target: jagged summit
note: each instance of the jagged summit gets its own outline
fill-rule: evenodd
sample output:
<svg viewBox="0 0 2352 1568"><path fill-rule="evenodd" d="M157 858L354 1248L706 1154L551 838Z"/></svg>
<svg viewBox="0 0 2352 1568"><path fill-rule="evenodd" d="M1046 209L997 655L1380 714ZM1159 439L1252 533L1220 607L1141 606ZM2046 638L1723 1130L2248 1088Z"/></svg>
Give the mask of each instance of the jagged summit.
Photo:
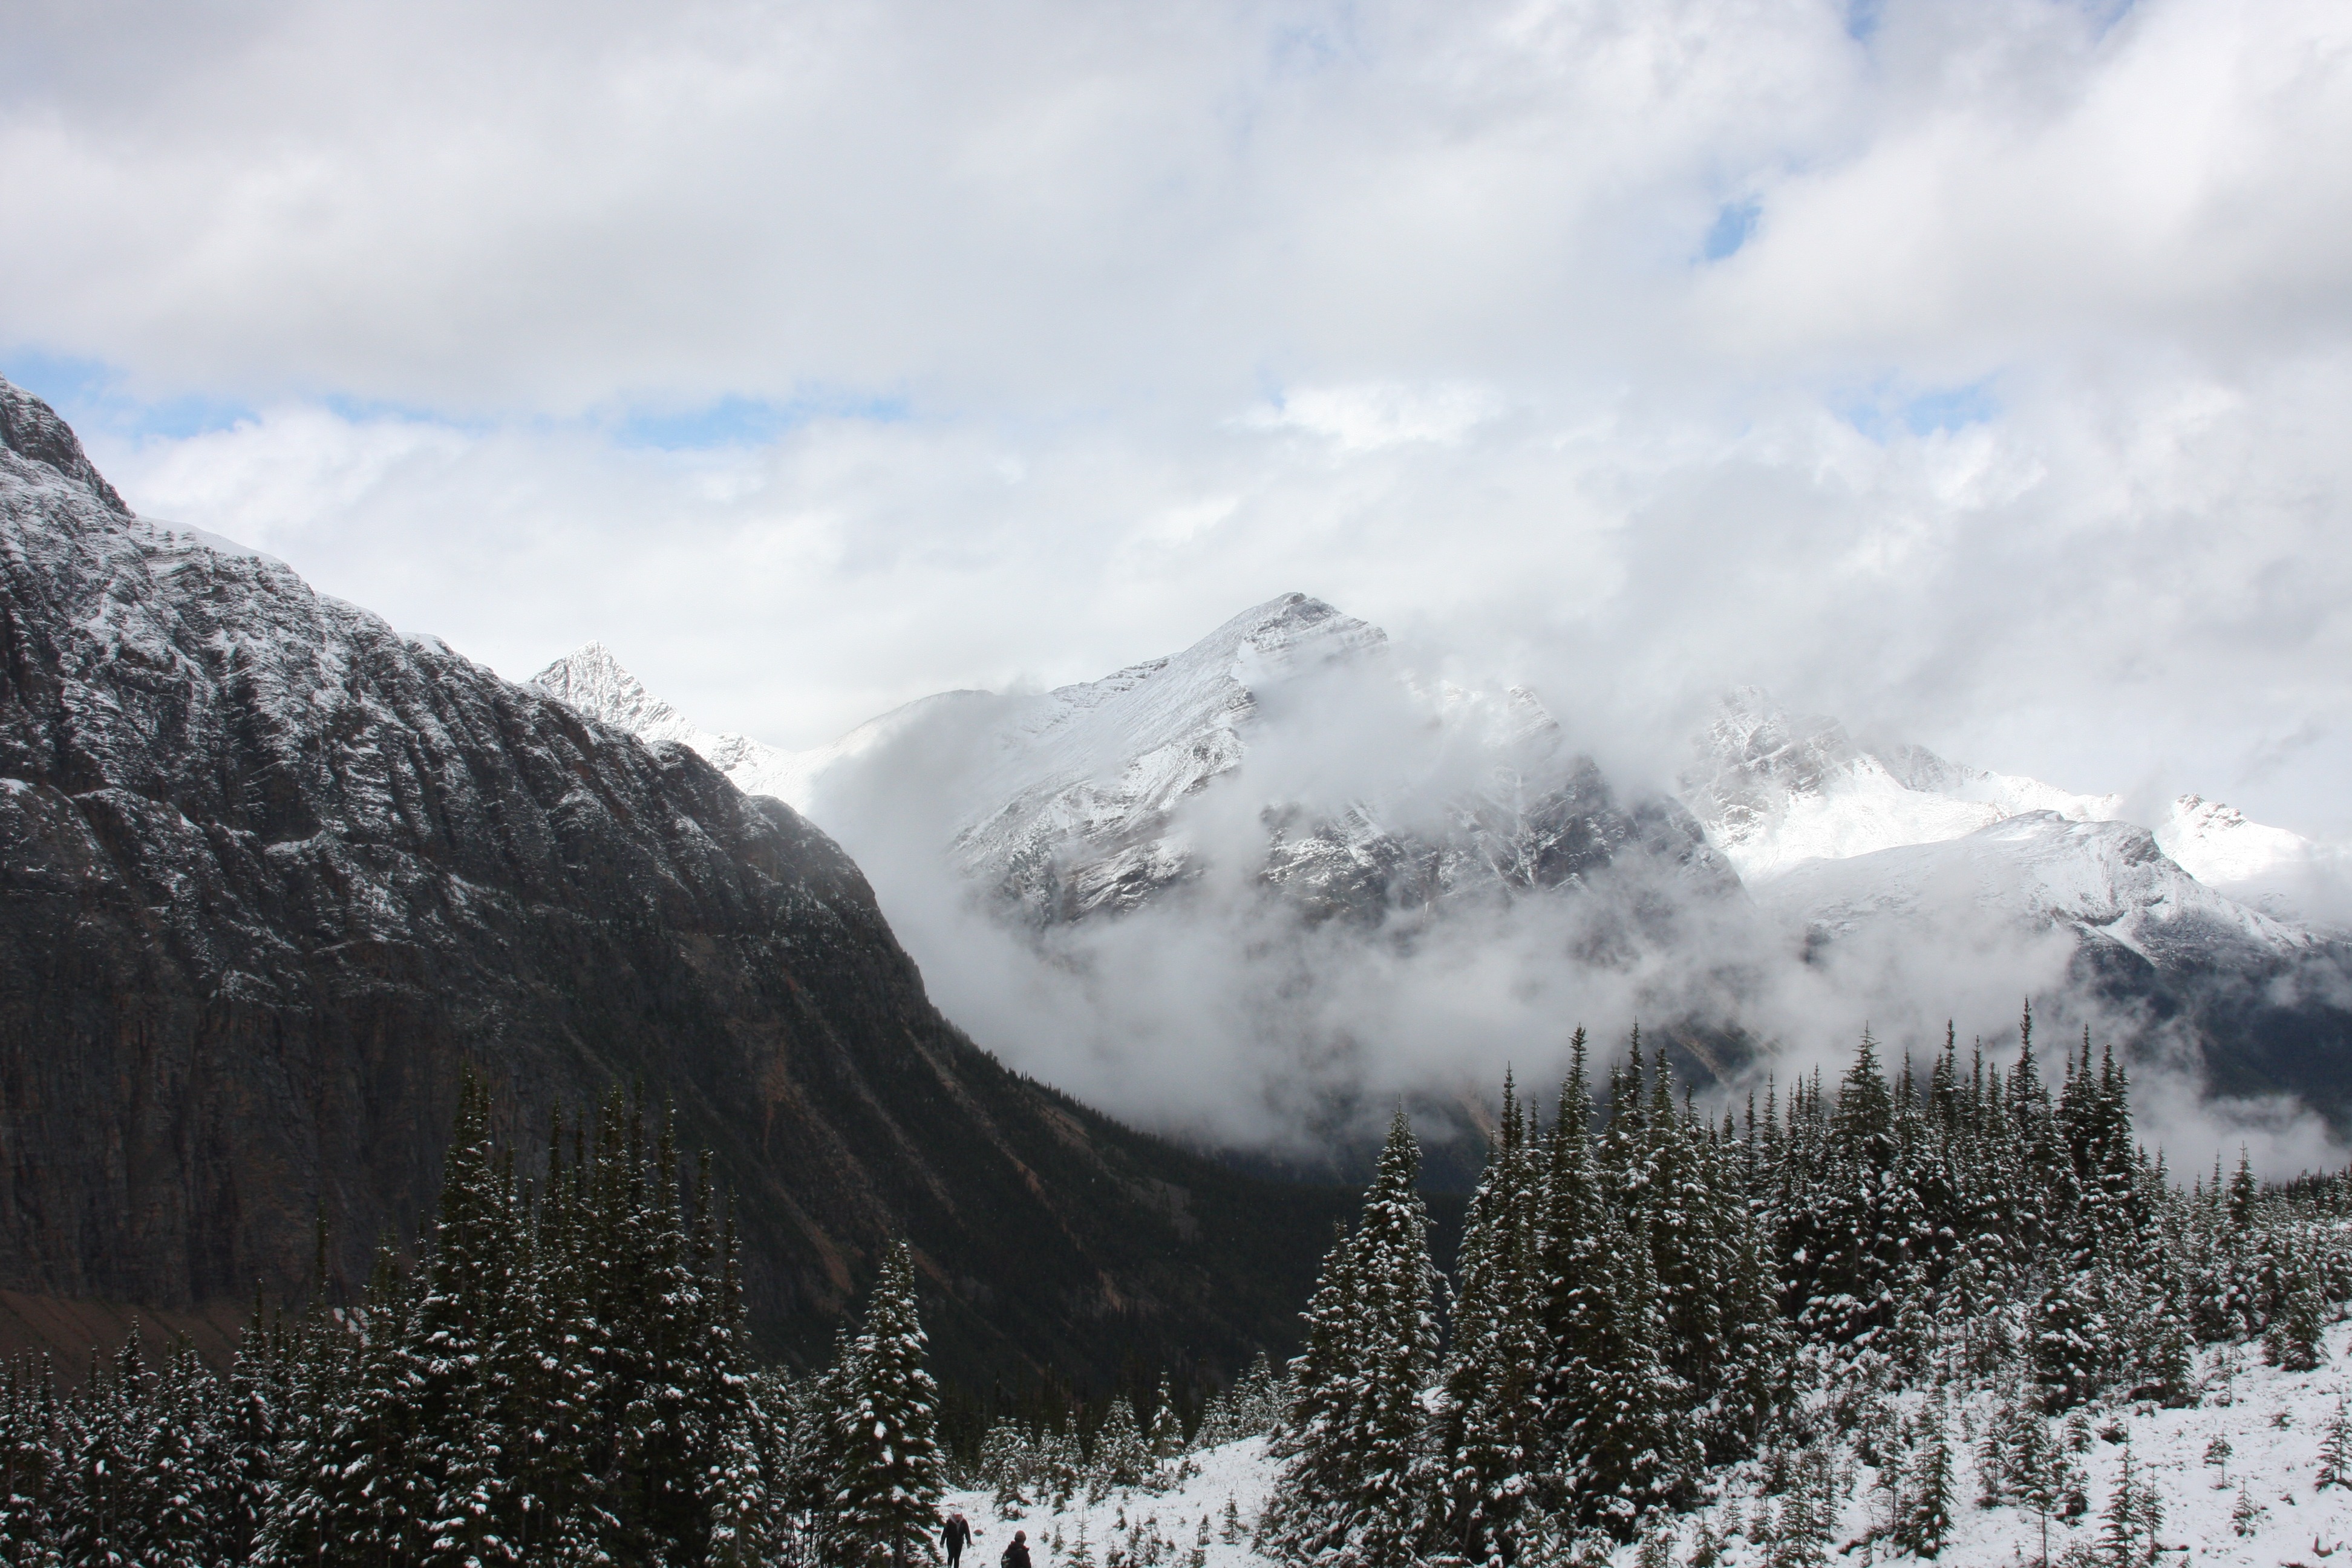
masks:
<svg viewBox="0 0 2352 1568"><path fill-rule="evenodd" d="M667 702L655 698L602 641L593 641L554 661L533 676L531 683L580 710L651 742L681 742L700 731Z"/></svg>
<svg viewBox="0 0 2352 1568"><path fill-rule="evenodd" d="M807 808L810 780L826 760L820 753L792 753L739 734L705 731L669 704L650 693L602 641L593 641L552 662L531 678L531 684L585 715L652 744L686 745L717 768L745 794L782 799L800 811Z"/></svg>
<svg viewBox="0 0 2352 1568"><path fill-rule="evenodd" d="M1292 593L1244 611L1182 651L1015 702L991 751L961 794L972 803L955 838L954 852L968 875L1003 886L1042 917L1131 905L1198 870L1191 845L1168 831L1180 805L1243 763L1248 732L1271 692L1384 654L1385 633L1304 594Z"/></svg>
<svg viewBox="0 0 2352 1568"><path fill-rule="evenodd" d="M48 470L56 478L85 489L107 509L122 517L133 515L120 495L89 461L76 434L46 403L0 376L0 448L24 464ZM36 484L43 482L38 475L18 469L19 477Z"/></svg>

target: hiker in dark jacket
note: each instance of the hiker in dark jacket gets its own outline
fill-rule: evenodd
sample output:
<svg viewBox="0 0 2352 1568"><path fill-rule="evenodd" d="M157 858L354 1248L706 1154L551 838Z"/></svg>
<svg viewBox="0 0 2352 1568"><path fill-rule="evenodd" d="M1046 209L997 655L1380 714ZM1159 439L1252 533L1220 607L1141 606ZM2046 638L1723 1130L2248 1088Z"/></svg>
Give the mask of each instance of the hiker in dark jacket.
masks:
<svg viewBox="0 0 2352 1568"><path fill-rule="evenodd" d="M958 1568L962 1552L972 1537L971 1527L963 1515L959 1510L950 1513L941 1530L941 1542L950 1568Z"/></svg>
<svg viewBox="0 0 2352 1568"><path fill-rule="evenodd" d="M1032 1568L1029 1552L1025 1542L1025 1531L1016 1531L1015 1535L1002 1555L1000 1568Z"/></svg>

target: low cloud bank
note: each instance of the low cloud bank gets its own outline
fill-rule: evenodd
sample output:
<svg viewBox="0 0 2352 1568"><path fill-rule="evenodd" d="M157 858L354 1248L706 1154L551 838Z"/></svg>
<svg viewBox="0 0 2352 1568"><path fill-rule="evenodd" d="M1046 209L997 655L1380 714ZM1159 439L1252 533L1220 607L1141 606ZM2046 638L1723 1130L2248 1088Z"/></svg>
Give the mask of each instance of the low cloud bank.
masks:
<svg viewBox="0 0 2352 1568"><path fill-rule="evenodd" d="M1931 894L1911 916L1811 944L1801 923L1737 889L1711 892L1634 856L1580 888L1465 898L1435 915L1397 913L1380 925L1306 918L1295 902L1261 883L1263 802L1316 788L1301 763L1313 748L1278 747L1217 779L1178 811L1175 829L1206 855L1207 871L1127 912L1037 927L950 868L945 847L969 804L969 779L1001 713L967 702L824 779L811 813L858 858L941 1007L1004 1061L1124 1119L1209 1145L1302 1161L1369 1132L1400 1098L1417 1104L1438 1139L1470 1133L1507 1068L1546 1098L1565 1069L1570 1031L1587 1026L1599 1064L1621 1058L1628 1030L1677 1027L1726 1070L1709 1098L1722 1105L1816 1070L1834 1080L1866 1026L1895 1068L1907 1051L1923 1075L1951 1026L1965 1058L1980 1044L1990 1063L2012 1061L2021 1002L2033 999L2045 1074L2082 1037L2129 1046L2145 1135L2184 1176L2244 1147L2267 1175L2343 1164L2346 1152L2322 1120L2288 1096L2213 1100L2200 1091L2199 1046L2187 1022L2100 998L2082 979L2071 931L2022 929L1955 889ZM1334 798L1377 747L1339 747L1323 798Z"/></svg>

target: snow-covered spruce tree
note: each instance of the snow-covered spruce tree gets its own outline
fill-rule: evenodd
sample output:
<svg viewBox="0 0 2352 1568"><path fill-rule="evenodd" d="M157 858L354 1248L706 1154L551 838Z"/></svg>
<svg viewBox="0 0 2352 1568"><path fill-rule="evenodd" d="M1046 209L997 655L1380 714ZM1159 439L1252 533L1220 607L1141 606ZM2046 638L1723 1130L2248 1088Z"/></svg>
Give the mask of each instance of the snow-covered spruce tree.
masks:
<svg viewBox="0 0 2352 1568"><path fill-rule="evenodd" d="M2290 1242L2280 1247L2278 1304L2263 1334L2264 1360L2286 1371L2302 1372L2315 1370L2325 1357L2326 1305L2315 1268L2302 1250Z"/></svg>
<svg viewBox="0 0 2352 1568"><path fill-rule="evenodd" d="M617 1144L600 1128L592 1155L585 1122L567 1129L559 1112L551 1117L544 1183L532 1219L535 1227L520 1268L519 1313L527 1315L529 1331L511 1347L526 1352L507 1375L522 1420L509 1426L516 1446L508 1458L519 1509L518 1539L530 1560L565 1563L588 1559L622 1528L613 1507L625 1481L606 1447L619 1397L618 1365L609 1352L612 1330L602 1314L610 1259L598 1254L596 1236L616 1228L609 1215L597 1219L596 1204L612 1202ZM608 1102L604 1114L608 1122L621 1115L617 1102Z"/></svg>
<svg viewBox="0 0 2352 1568"><path fill-rule="evenodd" d="M2171 1408L2196 1403L2196 1344L2187 1311L2179 1305L2187 1288L2168 1268L2158 1279L2147 1282L2148 1291L2126 1351L2132 1372L2130 1389L2135 1397L2153 1399Z"/></svg>
<svg viewBox="0 0 2352 1568"><path fill-rule="evenodd" d="M794 1386L790 1407L783 1488L785 1507L793 1512L814 1521L820 1542L828 1537L834 1481L846 1465L846 1440L845 1425L836 1418L853 1396L857 1379L857 1338L853 1325L845 1321L836 1327L833 1354L824 1371Z"/></svg>
<svg viewBox="0 0 2352 1568"><path fill-rule="evenodd" d="M2098 1552L2104 1568L2145 1568L2154 1561L2164 1512L2162 1501L2144 1470L2137 1467L2128 1441L2122 1447L2118 1478L2102 1513Z"/></svg>
<svg viewBox="0 0 2352 1568"><path fill-rule="evenodd" d="M1097 1500L1112 1492L1143 1487L1156 1466L1131 1405L1123 1397L1114 1394L1095 1433L1087 1467L1089 1496Z"/></svg>
<svg viewBox="0 0 2352 1568"><path fill-rule="evenodd" d="M183 1342L166 1355L152 1387L138 1466L149 1496L144 1531L144 1561L155 1568L204 1568L230 1559L223 1545L220 1515L228 1504L227 1447L219 1424L226 1410L219 1382L191 1346Z"/></svg>
<svg viewBox="0 0 2352 1568"><path fill-rule="evenodd" d="M744 1355L745 1313L737 1226L731 1211L715 1233L704 1226L704 1266L711 1285L711 1310L701 1349L693 1358L698 1418L702 1424L704 1506L708 1512L709 1562L716 1568L741 1568L777 1562L790 1545L793 1531L782 1499L791 1385L783 1372L752 1373ZM702 1167L698 1212L707 1216L715 1211L707 1156ZM707 1248L715 1235L715 1254Z"/></svg>
<svg viewBox="0 0 2352 1568"><path fill-rule="evenodd" d="M1292 1365L1294 1397L1281 1440L1285 1461L1265 1520L1266 1550L1286 1562L1378 1568L1411 1561L1427 1505L1412 1493L1425 1424L1421 1397L1436 1370L1438 1335L1435 1313L1442 1283L1428 1257L1426 1212L1417 1189L1421 1157L1402 1111L1395 1117L1357 1226L1327 1259L1308 1316L1307 1347Z"/></svg>
<svg viewBox="0 0 2352 1568"><path fill-rule="evenodd" d="M2315 1479L2315 1489L2352 1486L2352 1409L2344 1398L2339 1397L2336 1407L2324 1423L2318 1468Z"/></svg>
<svg viewBox="0 0 2352 1568"><path fill-rule="evenodd" d="M1167 1381L1164 1376L1156 1386L1152 1403L1153 1413L1145 1437L1147 1448L1156 1465L1177 1459L1184 1453L1187 1446L1182 1421Z"/></svg>
<svg viewBox="0 0 2352 1568"><path fill-rule="evenodd" d="M2052 1431L2048 1420L2029 1406L2019 1405L2005 1456L2004 1477L2006 1489L2038 1523L2042 1568L2049 1565L2049 1528L2053 1519L2071 1519L2081 1512L2081 1471L2073 1456Z"/></svg>
<svg viewBox="0 0 2352 1568"><path fill-rule="evenodd" d="M2252 1173L2249 1150L2242 1144L2240 1160L2227 1188L2226 1210L2231 1226L2242 1230L2251 1226L2254 1205L2260 1194L2260 1185Z"/></svg>
<svg viewBox="0 0 2352 1568"><path fill-rule="evenodd" d="M1233 1411L1240 1436L1265 1436L1282 1420L1284 1403L1283 1384L1265 1352L1260 1350L1234 1391Z"/></svg>
<svg viewBox="0 0 2352 1568"><path fill-rule="evenodd" d="M846 1568L902 1568L939 1523L937 1502L943 1487L936 1436L938 1388L924 1366L928 1341L919 1321L911 1251L903 1240L888 1248L856 1349L856 1367L846 1403L836 1416L841 1444L838 1469L833 1480L827 1547L830 1559Z"/></svg>
<svg viewBox="0 0 2352 1568"><path fill-rule="evenodd" d="M1540 1374L1546 1356L1536 1276L1542 1195L1530 1137L1511 1082L1507 1077L1502 1116L1491 1142L1486 1169L1469 1206L1457 1275L1452 1344L1441 1386L1428 1489L1434 1501L1433 1531L1440 1547L1470 1563L1507 1564L1518 1562L1523 1521L1533 1506L1547 1457Z"/></svg>
<svg viewBox="0 0 2352 1568"><path fill-rule="evenodd" d="M0 1560L41 1568L56 1561L57 1542L52 1521L68 1437L47 1358L26 1354L0 1368Z"/></svg>
<svg viewBox="0 0 2352 1568"><path fill-rule="evenodd" d="M1570 1508L1580 1524L1603 1530L1622 1540L1632 1540L1651 1510L1682 1501L1697 1470L1699 1449L1686 1415L1687 1388L1659 1354L1660 1315L1649 1247L1606 1214L1601 1238L1607 1268L1578 1341L1567 1349L1567 1402L1575 1414L1566 1435L1563 1456Z"/></svg>
<svg viewBox="0 0 2352 1568"><path fill-rule="evenodd" d="M518 1359L512 1346L521 1325L511 1322L519 1289L516 1225L489 1132L488 1089L469 1073L460 1086L460 1109L445 1167L436 1224L411 1342L400 1347L402 1379L412 1394L418 1429L415 1458L426 1513L421 1522L436 1555L488 1568L521 1560L521 1522L501 1458L520 1443L509 1426L528 1420L512 1383Z"/></svg>
<svg viewBox="0 0 2352 1568"><path fill-rule="evenodd" d="M1023 1519L1032 1501L1030 1494L1036 1464L1035 1449L1025 1429L1015 1420L1001 1419L992 1425L983 1440L979 1456L979 1468L982 1483L992 1492L992 1504L1002 1518Z"/></svg>
<svg viewBox="0 0 2352 1568"><path fill-rule="evenodd" d="M1947 1432L1947 1415L1940 1400L1931 1401L1923 1415L1900 1496L1893 1539L1895 1547L1920 1558L1936 1558L1957 1530L1957 1502L1953 1457Z"/></svg>
<svg viewBox="0 0 2352 1568"><path fill-rule="evenodd" d="M1813 1488L1799 1484L1782 1494L1777 1517L1771 1524L1766 1561L1769 1568L1825 1568L1832 1531L1830 1500L1816 1495Z"/></svg>
<svg viewBox="0 0 2352 1568"><path fill-rule="evenodd" d="M257 1290L254 1312L237 1346L226 1384L226 1405L217 1424L222 1453L216 1481L218 1498L211 1522L215 1561L236 1564L248 1560L278 1486L278 1451L288 1432L294 1340L282 1322L268 1320Z"/></svg>
<svg viewBox="0 0 2352 1568"><path fill-rule="evenodd" d="M346 1376L321 1414L323 1464L305 1481L321 1493L320 1521L321 1539L347 1543L358 1561L396 1563L425 1560L431 1548L432 1486L419 1460L429 1434L420 1430L413 1347L414 1298L388 1245L378 1253L361 1316L360 1337L350 1356Z"/></svg>
<svg viewBox="0 0 2352 1568"><path fill-rule="evenodd" d="M2061 1272L2041 1294L2031 1326L2032 1363L2044 1410L2062 1413L2095 1397L2109 1359L2105 1337L2110 1328L2104 1311L2103 1272L2087 1268Z"/></svg>
<svg viewBox="0 0 2352 1568"><path fill-rule="evenodd" d="M1565 1507L1567 1436L1580 1416L1576 1352L1597 1321L1608 1285L1601 1235L1608 1205L1591 1136L1594 1111L1587 1079L1586 1033L1580 1026L1570 1039L1570 1068L1563 1083L1544 1157L1543 1211L1536 1269L1538 1303L1544 1355L1538 1394L1542 1401L1548 1462L1538 1477L1549 1507Z"/></svg>

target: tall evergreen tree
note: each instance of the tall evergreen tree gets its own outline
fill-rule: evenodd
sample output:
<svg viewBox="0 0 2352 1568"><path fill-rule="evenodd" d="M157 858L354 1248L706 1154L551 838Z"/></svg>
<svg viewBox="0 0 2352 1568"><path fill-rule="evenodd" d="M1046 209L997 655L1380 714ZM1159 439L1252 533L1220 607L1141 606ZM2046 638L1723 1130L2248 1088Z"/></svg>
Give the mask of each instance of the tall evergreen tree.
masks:
<svg viewBox="0 0 2352 1568"><path fill-rule="evenodd" d="M1545 1458L1544 1406L1540 1380L1547 1352L1537 1284L1542 1197L1531 1141L1510 1081L1506 1079L1503 1113L1490 1145L1486 1170L1469 1206L1454 1299L1454 1342L1446 1364L1439 1411L1433 1525L1445 1548L1470 1563L1507 1564L1519 1561L1524 1526L1536 1504Z"/></svg>
<svg viewBox="0 0 2352 1568"><path fill-rule="evenodd" d="M937 1387L924 1366L928 1342L919 1317L911 1250L903 1241L889 1248L856 1346L856 1367L846 1403L835 1420L841 1434L840 1468L832 1488L831 1549L845 1568L901 1568L939 1524L937 1502L943 1487L937 1437Z"/></svg>
<svg viewBox="0 0 2352 1568"><path fill-rule="evenodd" d="M1428 1257L1426 1209L1418 1191L1419 1151L1402 1110L1394 1119L1357 1226L1328 1260L1308 1320L1308 1346L1293 1368L1299 1393L1290 1413L1285 1467L1269 1508L1268 1547L1286 1562L1369 1567L1409 1561L1426 1522L1426 1505L1414 1485L1427 1471L1418 1461L1424 1436L1422 1397L1437 1368L1437 1310L1442 1284Z"/></svg>

